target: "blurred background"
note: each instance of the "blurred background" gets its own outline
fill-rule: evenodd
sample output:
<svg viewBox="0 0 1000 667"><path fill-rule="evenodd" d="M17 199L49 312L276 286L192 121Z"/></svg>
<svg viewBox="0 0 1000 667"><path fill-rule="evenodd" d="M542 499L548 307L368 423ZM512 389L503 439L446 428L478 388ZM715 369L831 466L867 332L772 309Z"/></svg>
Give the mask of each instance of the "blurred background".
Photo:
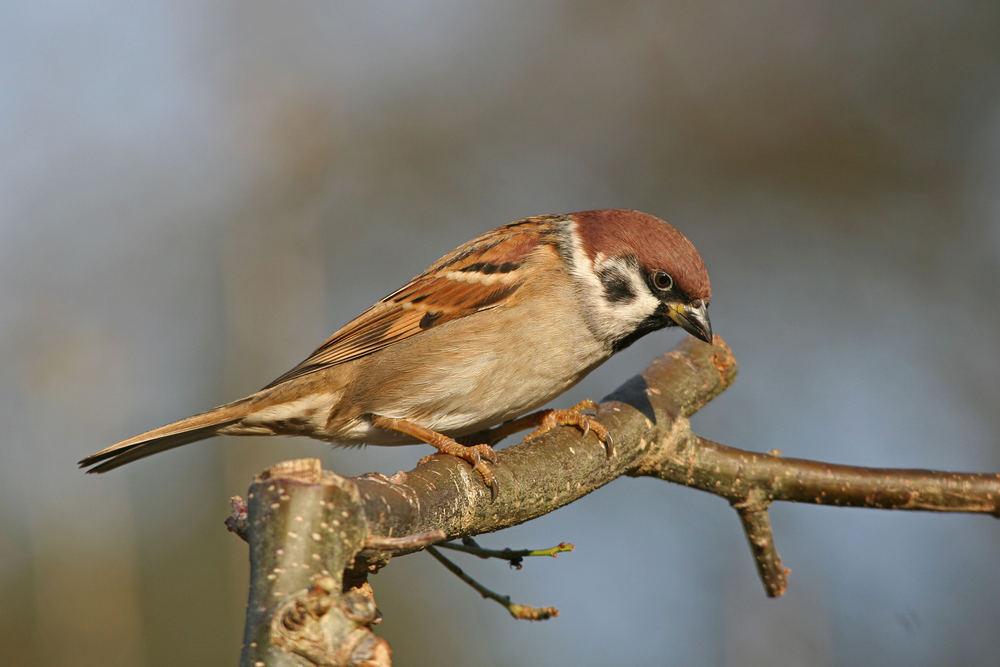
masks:
<svg viewBox="0 0 1000 667"><path fill-rule="evenodd" d="M410 469L428 447L337 449L309 440L219 439L147 459L105 476L83 476L74 461L126 436L252 392L299 361L332 331L459 243L509 220L535 214L608 207L638 208L672 221L697 244L713 277L712 321L742 364L737 383L693 419L699 434L731 445L851 464L1000 471L1000 4L993 2L617 2L426 2L382 3L4 3L0 8L0 379L0 662L13 665L224 665L238 659L248 572L246 546L223 528L230 495L244 494L253 474L278 460L313 455L341 474ZM990 664L999 652L1000 525L988 518L779 505L771 512L778 546L792 574L785 598L765 599L735 514L718 498L651 480L623 479L538 521L481 539L484 546L540 547L570 540L575 553L527 563L523 571L457 556L483 582L525 604L559 606L561 617L544 623L515 622L421 553L396 560L372 580L385 620L380 627L400 665L687 665ZM651 335L595 372L557 404L602 397L681 339L674 330Z"/></svg>

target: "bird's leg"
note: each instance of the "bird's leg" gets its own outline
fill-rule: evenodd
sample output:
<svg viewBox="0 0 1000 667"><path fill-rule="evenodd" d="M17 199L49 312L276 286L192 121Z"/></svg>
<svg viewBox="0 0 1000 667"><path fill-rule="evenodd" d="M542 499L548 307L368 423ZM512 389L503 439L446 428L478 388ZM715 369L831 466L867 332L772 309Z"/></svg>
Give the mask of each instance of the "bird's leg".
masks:
<svg viewBox="0 0 1000 667"><path fill-rule="evenodd" d="M409 435L435 447L439 452L460 458L470 463L481 476L491 491L491 496L495 498L498 491L498 484L493 472L485 462L496 463L498 459L496 453L489 444L464 445L445 435L416 423L405 419L387 417L375 414L371 416L371 422L374 427L400 432Z"/></svg>
<svg viewBox="0 0 1000 667"><path fill-rule="evenodd" d="M539 436L558 426L569 425L578 427L585 437L591 430L604 446L608 456L613 455L614 445L612 437L606 428L593 417L583 414L582 410L595 411L598 407L595 401L587 399L568 409L551 409L538 411L498 426L488 432L489 442L494 443L511 434L531 428L535 429L524 437L526 441Z"/></svg>

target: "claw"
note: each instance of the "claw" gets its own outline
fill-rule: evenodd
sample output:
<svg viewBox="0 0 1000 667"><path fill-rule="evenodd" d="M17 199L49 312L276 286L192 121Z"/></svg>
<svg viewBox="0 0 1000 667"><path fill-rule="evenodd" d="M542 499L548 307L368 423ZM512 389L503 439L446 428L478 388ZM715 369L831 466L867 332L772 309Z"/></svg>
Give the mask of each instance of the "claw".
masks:
<svg viewBox="0 0 1000 667"><path fill-rule="evenodd" d="M469 462L474 470L482 477L484 483L489 487L491 494L491 501L495 499L499 492L499 486L494 473L487 463L494 464L498 462L497 453L487 443L469 446L463 446L462 450L449 453Z"/></svg>
<svg viewBox="0 0 1000 667"><path fill-rule="evenodd" d="M615 445L613 437L610 433L606 433L604 438L601 439L601 440L605 447L606 455L609 459L614 453L614 447Z"/></svg>
<svg viewBox="0 0 1000 667"><path fill-rule="evenodd" d="M490 446L486 444L479 444L471 447L472 450L476 452L477 455L491 463L496 464L498 460L496 451Z"/></svg>
<svg viewBox="0 0 1000 667"><path fill-rule="evenodd" d="M486 459L478 452L474 452L472 458L474 458L473 468L482 478L484 483L489 487L491 496L491 501L495 500L499 491L499 486L494 473L484 461L489 459ZM491 463L495 463L495 454L493 454Z"/></svg>

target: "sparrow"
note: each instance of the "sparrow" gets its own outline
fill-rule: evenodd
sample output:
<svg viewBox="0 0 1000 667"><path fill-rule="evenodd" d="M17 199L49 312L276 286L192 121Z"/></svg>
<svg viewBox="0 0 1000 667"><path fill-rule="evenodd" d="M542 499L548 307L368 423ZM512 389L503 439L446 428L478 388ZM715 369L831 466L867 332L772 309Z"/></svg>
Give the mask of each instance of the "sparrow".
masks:
<svg viewBox="0 0 1000 667"><path fill-rule="evenodd" d="M302 362L253 394L112 445L78 462L90 472L104 472L152 454L217 435L302 435L342 445L396 445L422 442L469 462L496 496L498 485L489 463L497 462L491 445L512 432L534 428L528 439L565 424L596 435L611 456L613 442L605 427L584 412L597 408L592 400L567 409L534 411L570 388L603 362L646 334L674 325L711 344L711 324L706 310L711 294L709 277L699 252L682 233L658 217L632 210L611 209L531 217L511 222L463 244L337 331ZM462 444L470 438L485 440L479 444Z"/></svg>

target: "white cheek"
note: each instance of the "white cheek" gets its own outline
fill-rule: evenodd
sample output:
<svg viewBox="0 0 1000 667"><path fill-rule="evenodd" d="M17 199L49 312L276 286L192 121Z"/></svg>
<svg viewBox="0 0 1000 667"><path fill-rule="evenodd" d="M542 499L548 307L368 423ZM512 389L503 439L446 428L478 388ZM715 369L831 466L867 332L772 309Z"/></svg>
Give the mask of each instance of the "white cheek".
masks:
<svg viewBox="0 0 1000 667"><path fill-rule="evenodd" d="M607 341L617 340L632 333L641 322L654 313L660 303L634 268L621 260L607 257L600 252L595 255L592 267L576 235L573 235L573 275L583 285L585 294L590 295L588 302L589 307L585 315L591 330L601 339ZM598 277L598 271L609 264L616 266L617 272L628 279L634 296L631 300L612 302L607 300L604 286Z"/></svg>
<svg viewBox="0 0 1000 667"><path fill-rule="evenodd" d="M635 296L632 300L611 302L605 299L603 289L600 298L595 305L596 319L603 333L610 339L617 339L631 334L638 326L656 310L659 305L659 300L650 293L646 285L633 270L623 270L624 275L629 276L632 292Z"/></svg>
<svg viewBox="0 0 1000 667"><path fill-rule="evenodd" d="M660 301L650 293L648 287L633 273L629 274L633 292L637 296L629 302L610 303L604 300L602 304L609 318L613 318L629 333L656 310L660 306Z"/></svg>

